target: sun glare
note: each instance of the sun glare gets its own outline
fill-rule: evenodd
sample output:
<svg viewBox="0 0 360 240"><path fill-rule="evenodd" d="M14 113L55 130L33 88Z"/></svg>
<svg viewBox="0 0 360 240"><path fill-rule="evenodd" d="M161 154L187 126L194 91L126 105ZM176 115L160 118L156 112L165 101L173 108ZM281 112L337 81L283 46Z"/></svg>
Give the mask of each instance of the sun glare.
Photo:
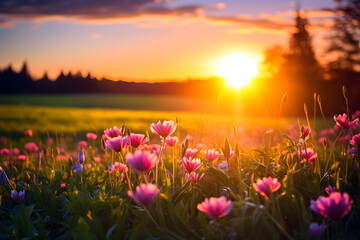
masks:
<svg viewBox="0 0 360 240"><path fill-rule="evenodd" d="M258 73L258 65L259 61L255 58L251 56L238 54L236 55L231 55L219 60L218 67L218 72L219 76L225 79L228 85L235 87L237 89L239 89L250 84L252 78L254 78Z"/></svg>

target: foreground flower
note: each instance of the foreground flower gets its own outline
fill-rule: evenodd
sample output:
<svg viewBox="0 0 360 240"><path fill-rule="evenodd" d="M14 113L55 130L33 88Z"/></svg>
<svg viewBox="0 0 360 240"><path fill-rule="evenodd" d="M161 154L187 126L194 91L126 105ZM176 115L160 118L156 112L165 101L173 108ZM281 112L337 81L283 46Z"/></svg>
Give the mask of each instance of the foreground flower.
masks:
<svg viewBox="0 0 360 240"><path fill-rule="evenodd" d="M17 192L16 190L12 190L11 192L11 196L15 202L19 204L20 203L24 201L25 195L25 190Z"/></svg>
<svg viewBox="0 0 360 240"><path fill-rule="evenodd" d="M150 170L155 167L158 161L158 158L156 154L139 150L136 150L134 154L130 153L128 153L125 157L129 165L138 172L146 172Z"/></svg>
<svg viewBox="0 0 360 240"><path fill-rule="evenodd" d="M90 140L96 140L97 136L95 133L90 132L86 134L87 139Z"/></svg>
<svg viewBox="0 0 360 240"><path fill-rule="evenodd" d="M131 133L130 135L129 142L131 146L131 147L136 148L140 146L145 144L148 140L148 138L143 134L137 134Z"/></svg>
<svg viewBox="0 0 360 240"><path fill-rule="evenodd" d="M196 184L201 180L205 173L203 173L200 175L199 173L191 172L190 174L188 173L185 174L185 180L188 181L190 180L190 177L195 184Z"/></svg>
<svg viewBox="0 0 360 240"><path fill-rule="evenodd" d="M128 171L128 167L125 165L121 163L117 162L115 162L111 167L110 173L112 174L118 170L121 172L126 172Z"/></svg>
<svg viewBox="0 0 360 240"><path fill-rule="evenodd" d="M175 125L173 120L169 120L171 121L164 121L162 124L160 121L156 124L152 123L150 129L151 127L151 131L156 134L165 139L170 135L176 130L176 125Z"/></svg>
<svg viewBox="0 0 360 240"><path fill-rule="evenodd" d="M232 201L227 201L225 197L221 196L222 197L218 198L211 197L210 200L206 197L205 201L197 205L197 209L200 211L204 212L209 215L212 219L215 219L223 217L227 215L232 209L233 208Z"/></svg>
<svg viewBox="0 0 360 240"><path fill-rule="evenodd" d="M115 138L116 137L121 136L121 129L116 126L112 127L114 128L111 128L104 130L104 133L107 139Z"/></svg>
<svg viewBox="0 0 360 240"><path fill-rule="evenodd" d="M315 238L320 239L326 228L326 225L320 225L317 223L312 223L309 227L309 235L313 238Z"/></svg>
<svg viewBox="0 0 360 240"><path fill-rule="evenodd" d="M334 116L334 120L335 120L337 125L344 129L348 129L356 127L358 123L359 119L357 118L351 122L349 120L346 114L344 112L343 115L338 115L338 117Z"/></svg>
<svg viewBox="0 0 360 240"><path fill-rule="evenodd" d="M0 154L6 156L8 156L10 152L10 150L6 148L4 148L0 150Z"/></svg>
<svg viewBox="0 0 360 240"><path fill-rule="evenodd" d="M350 144L356 146L360 146L360 133L355 135L354 135L350 141Z"/></svg>
<svg viewBox="0 0 360 240"><path fill-rule="evenodd" d="M32 137L33 135L33 133L31 129L24 131L24 135L27 137Z"/></svg>
<svg viewBox="0 0 360 240"><path fill-rule="evenodd" d="M198 151L198 149L194 148L196 149L188 148L187 148L185 153L185 157L187 158L191 157L191 158L195 156L195 155Z"/></svg>
<svg viewBox="0 0 360 240"><path fill-rule="evenodd" d="M39 151L39 147L33 142L30 142L25 144L25 149L31 152L37 152Z"/></svg>
<svg viewBox="0 0 360 240"><path fill-rule="evenodd" d="M202 164L200 159L199 158L193 159L191 157L189 158L184 157L182 160L182 163L185 170L189 173L190 173L196 170L201 167Z"/></svg>
<svg viewBox="0 0 360 240"><path fill-rule="evenodd" d="M346 192L342 195L338 192L333 192L328 196L330 197L320 196L316 201L312 200L311 199L311 203L310 208L317 214L330 219L333 220L338 220L342 218L351 210L351 205L352 207L353 200L349 201L349 196Z"/></svg>
<svg viewBox="0 0 360 240"><path fill-rule="evenodd" d="M262 179L258 179L256 183L253 183L253 186L255 190L268 199L270 196L272 192L276 192L281 186L281 183L277 181L279 180L277 178L273 178L269 177L268 178L265 177L261 180Z"/></svg>
<svg viewBox="0 0 360 240"><path fill-rule="evenodd" d="M178 140L179 139L175 136L176 137L167 137L165 141L165 144L168 146L173 147L177 144Z"/></svg>
<svg viewBox="0 0 360 240"><path fill-rule="evenodd" d="M326 192L329 196L332 192L336 192L335 187L331 187L331 185L328 185L325 189Z"/></svg>
<svg viewBox="0 0 360 240"><path fill-rule="evenodd" d="M301 155L302 160L306 161L307 159L311 165L312 164L315 162L315 161L317 157L317 152L316 154L312 148L307 148L306 150L302 150Z"/></svg>
<svg viewBox="0 0 360 240"><path fill-rule="evenodd" d="M311 129L310 128L306 126L302 126L300 132L300 136L299 136L301 140L306 141L308 139L311 132Z"/></svg>
<svg viewBox="0 0 360 240"><path fill-rule="evenodd" d="M121 152L121 151L128 143L128 136L124 137L118 136L105 141L106 146L113 151L117 152Z"/></svg>
<svg viewBox="0 0 360 240"><path fill-rule="evenodd" d="M130 191L128 191L128 194L137 204L142 205L148 205L153 201L160 191L159 191L158 187L154 184L140 184L140 186L137 186L136 189L136 193L134 193Z"/></svg>
<svg viewBox="0 0 360 240"><path fill-rule="evenodd" d="M210 149L206 151L204 151L204 152L206 159L210 162L212 162L218 159L220 156L219 152L214 149Z"/></svg>

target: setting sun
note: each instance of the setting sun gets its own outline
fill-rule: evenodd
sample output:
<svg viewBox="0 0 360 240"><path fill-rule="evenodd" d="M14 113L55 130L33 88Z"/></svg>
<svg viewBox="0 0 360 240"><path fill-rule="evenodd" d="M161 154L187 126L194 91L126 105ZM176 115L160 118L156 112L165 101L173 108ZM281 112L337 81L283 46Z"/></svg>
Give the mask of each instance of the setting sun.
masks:
<svg viewBox="0 0 360 240"><path fill-rule="evenodd" d="M220 77L224 78L229 85L239 89L250 84L251 79L255 77L258 73L258 65L259 61L255 58L251 56L238 54L236 55L231 55L224 58L219 61L218 68L218 73Z"/></svg>

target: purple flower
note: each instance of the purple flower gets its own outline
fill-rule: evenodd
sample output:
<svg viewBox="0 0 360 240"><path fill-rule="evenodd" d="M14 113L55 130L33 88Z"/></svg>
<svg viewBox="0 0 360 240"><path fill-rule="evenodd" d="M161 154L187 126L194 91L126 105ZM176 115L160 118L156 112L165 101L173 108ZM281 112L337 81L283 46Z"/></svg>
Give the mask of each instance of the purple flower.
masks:
<svg viewBox="0 0 360 240"><path fill-rule="evenodd" d="M81 164L79 163L75 165L71 168L77 172L82 172L82 168L83 169Z"/></svg>
<svg viewBox="0 0 360 240"><path fill-rule="evenodd" d="M356 155L357 153L357 149L354 148L350 150L347 152L351 155Z"/></svg>
<svg viewBox="0 0 360 240"><path fill-rule="evenodd" d="M25 190L17 192L16 190L12 190L11 192L11 196L15 202L19 204L20 203L24 201L25 195Z"/></svg>
<svg viewBox="0 0 360 240"><path fill-rule="evenodd" d="M353 200L349 201L349 196L346 192L342 195L338 192L333 192L328 196L330 197L320 196L316 201L312 200L311 199L311 203L310 208L317 214L330 219L333 220L338 220L342 218L351 210L351 205L352 207Z"/></svg>
<svg viewBox="0 0 360 240"><path fill-rule="evenodd" d="M313 238L320 239L326 228L326 225L320 225L317 223L312 223L309 227L309 235Z"/></svg>
<svg viewBox="0 0 360 240"><path fill-rule="evenodd" d="M106 146L113 151L117 152L121 152L122 149L128 144L128 140L129 140L128 136L124 137L119 136L117 137L106 140Z"/></svg>
<svg viewBox="0 0 360 240"><path fill-rule="evenodd" d="M0 183L6 183L7 181L7 179L4 172L3 171L3 170L0 166Z"/></svg>
<svg viewBox="0 0 360 240"><path fill-rule="evenodd" d="M331 187L331 185L328 185L325 189L326 192L329 196L332 192L336 192L335 187Z"/></svg>
<svg viewBox="0 0 360 240"><path fill-rule="evenodd" d="M78 160L80 164L83 164L85 160L85 151L81 150L80 151L78 156Z"/></svg>
<svg viewBox="0 0 360 240"><path fill-rule="evenodd" d="M218 198L211 197L210 200L207 197L204 202L198 204L197 207L198 210L204 212L209 215L212 219L215 219L223 217L227 215L232 209L233 208L232 201L227 201L225 197L223 196L222 196Z"/></svg>
<svg viewBox="0 0 360 240"><path fill-rule="evenodd" d="M130 191L128 191L128 194L137 204L142 205L148 205L153 201L160 191L159 190L155 184L140 184L140 186L137 186L136 189L136 193L134 193Z"/></svg>

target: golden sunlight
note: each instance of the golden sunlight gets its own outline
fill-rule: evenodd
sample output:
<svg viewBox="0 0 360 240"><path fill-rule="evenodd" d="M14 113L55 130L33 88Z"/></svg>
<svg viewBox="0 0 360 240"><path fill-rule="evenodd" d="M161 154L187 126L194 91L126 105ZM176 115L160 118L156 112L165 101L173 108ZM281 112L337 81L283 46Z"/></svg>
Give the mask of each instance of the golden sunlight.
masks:
<svg viewBox="0 0 360 240"><path fill-rule="evenodd" d="M228 85L239 89L250 84L251 80L258 74L258 68L259 60L253 57L248 55L238 54L230 55L224 58L219 60L218 65L218 72L219 76L225 79Z"/></svg>

